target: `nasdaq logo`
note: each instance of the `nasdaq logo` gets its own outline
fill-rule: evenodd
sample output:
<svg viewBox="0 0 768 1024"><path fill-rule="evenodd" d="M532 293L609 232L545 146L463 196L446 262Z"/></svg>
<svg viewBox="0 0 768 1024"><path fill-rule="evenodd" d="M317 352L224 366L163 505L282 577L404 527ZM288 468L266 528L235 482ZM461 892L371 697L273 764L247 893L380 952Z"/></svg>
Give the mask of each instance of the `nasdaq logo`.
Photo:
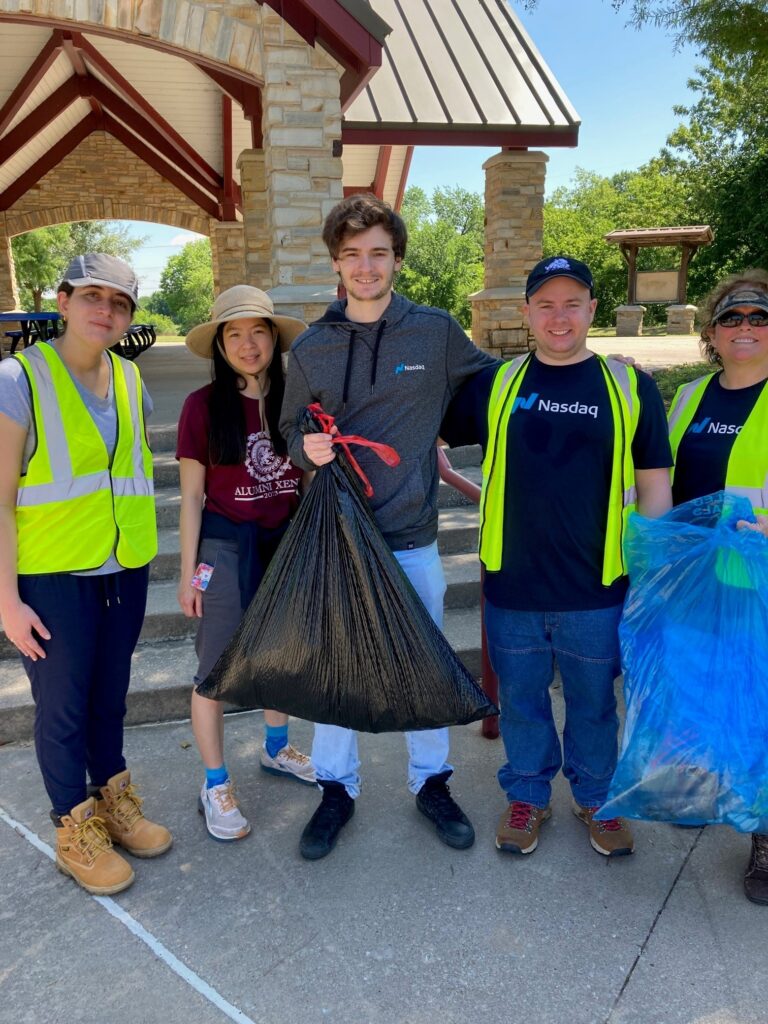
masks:
<svg viewBox="0 0 768 1024"><path fill-rule="evenodd" d="M518 408L525 410L530 410L538 397L538 393L532 393L528 398L516 397L513 402L512 415L516 412Z"/></svg>
<svg viewBox="0 0 768 1024"><path fill-rule="evenodd" d="M690 429L690 433L694 433L697 434L701 433L705 430L711 419L710 417L706 417L701 423L695 423L691 425Z"/></svg>

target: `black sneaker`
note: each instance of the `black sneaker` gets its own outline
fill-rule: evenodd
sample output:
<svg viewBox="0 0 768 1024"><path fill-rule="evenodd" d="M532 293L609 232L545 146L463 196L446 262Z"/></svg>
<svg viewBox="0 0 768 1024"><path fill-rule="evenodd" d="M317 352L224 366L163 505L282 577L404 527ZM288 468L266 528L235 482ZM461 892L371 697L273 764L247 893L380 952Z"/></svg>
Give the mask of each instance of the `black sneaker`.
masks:
<svg viewBox="0 0 768 1024"><path fill-rule="evenodd" d="M467 849L474 843L475 835L472 825L451 796L446 782L452 773L446 771L427 779L416 797L416 805L421 812L434 823L440 840L447 845L457 849Z"/></svg>
<svg viewBox="0 0 768 1024"><path fill-rule="evenodd" d="M751 856L744 877L744 889L746 897L751 901L759 904L768 905L768 835L753 833L751 837L752 841Z"/></svg>
<svg viewBox="0 0 768 1024"><path fill-rule="evenodd" d="M340 783L323 781L319 783L323 790L322 801L303 831L300 842L300 853L303 858L311 860L321 859L329 854L335 845L340 832L354 814L354 800L348 795L344 786Z"/></svg>

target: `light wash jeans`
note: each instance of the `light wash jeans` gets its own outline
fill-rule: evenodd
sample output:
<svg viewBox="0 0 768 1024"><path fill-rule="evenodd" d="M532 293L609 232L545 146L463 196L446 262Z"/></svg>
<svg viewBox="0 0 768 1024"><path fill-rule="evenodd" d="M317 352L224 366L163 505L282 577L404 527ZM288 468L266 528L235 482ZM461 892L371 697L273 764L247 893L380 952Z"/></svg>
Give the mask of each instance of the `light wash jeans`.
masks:
<svg viewBox="0 0 768 1024"><path fill-rule="evenodd" d="M498 780L509 801L525 801L544 808L550 802L551 780L562 766L576 802L589 807L603 804L616 766L618 725L613 681L620 671L618 624L623 605L605 609L546 613L506 610L486 602L485 622L492 665L499 678L501 716L499 725L508 762L498 772ZM562 751L552 712L549 687L553 679L555 655L561 673L566 714Z"/></svg>
<svg viewBox="0 0 768 1024"><path fill-rule="evenodd" d="M318 780L342 783L351 797L356 798L360 791L360 783L357 733L350 729L324 724L316 724L311 756L316 770ZM436 541L427 547L392 552L438 627L443 628L443 603L446 585ZM417 794L428 777L453 769L447 762L449 747L449 728L404 733L409 756L408 769L408 787L412 793Z"/></svg>

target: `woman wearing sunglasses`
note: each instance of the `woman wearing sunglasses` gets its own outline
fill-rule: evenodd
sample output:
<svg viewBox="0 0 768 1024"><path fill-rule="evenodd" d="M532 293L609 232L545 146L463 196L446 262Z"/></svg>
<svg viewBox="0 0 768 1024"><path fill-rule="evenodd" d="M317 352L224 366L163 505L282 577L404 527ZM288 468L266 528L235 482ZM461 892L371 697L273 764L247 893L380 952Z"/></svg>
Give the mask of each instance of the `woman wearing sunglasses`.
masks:
<svg viewBox="0 0 768 1024"><path fill-rule="evenodd" d="M768 387L768 272L756 268L728 278L718 284L702 305L701 347L704 354L715 370L679 388L669 414L670 438L675 464L673 479L673 500L676 505L721 490L749 495L758 519L757 524L739 523L742 527L756 529L768 537ZM745 894L751 901L768 905L768 835L753 833L751 856L744 877Z"/></svg>

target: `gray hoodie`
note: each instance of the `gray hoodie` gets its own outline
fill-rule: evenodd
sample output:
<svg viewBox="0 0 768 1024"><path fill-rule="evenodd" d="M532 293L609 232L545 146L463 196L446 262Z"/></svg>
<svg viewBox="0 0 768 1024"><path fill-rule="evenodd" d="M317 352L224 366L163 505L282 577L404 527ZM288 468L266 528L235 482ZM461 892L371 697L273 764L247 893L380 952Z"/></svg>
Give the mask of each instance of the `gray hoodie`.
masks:
<svg viewBox="0 0 768 1024"><path fill-rule="evenodd" d="M295 425L298 411L315 401L335 418L339 431L392 445L400 457L400 465L390 469L366 448L354 446L353 452L375 489L370 503L386 541L394 551L432 544L437 534L437 484L436 442L442 417L451 398L466 379L497 361L474 345L457 322L444 310L417 305L395 293L381 319L373 324L358 324L346 319L346 301L333 302L324 315L295 340L290 350L280 429L286 439L291 460L304 469L314 468L303 454L303 436Z"/></svg>

